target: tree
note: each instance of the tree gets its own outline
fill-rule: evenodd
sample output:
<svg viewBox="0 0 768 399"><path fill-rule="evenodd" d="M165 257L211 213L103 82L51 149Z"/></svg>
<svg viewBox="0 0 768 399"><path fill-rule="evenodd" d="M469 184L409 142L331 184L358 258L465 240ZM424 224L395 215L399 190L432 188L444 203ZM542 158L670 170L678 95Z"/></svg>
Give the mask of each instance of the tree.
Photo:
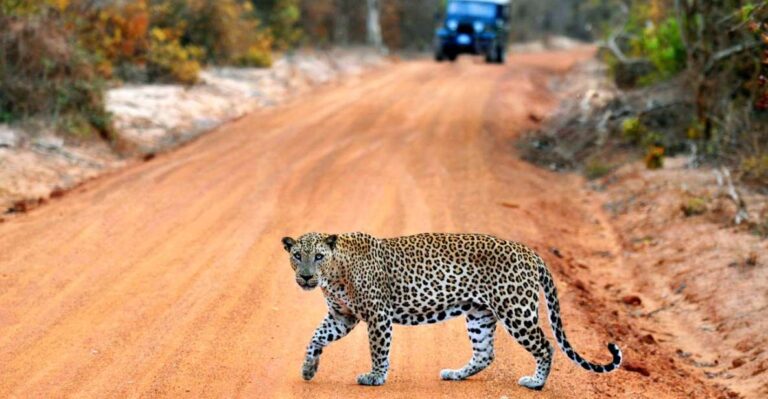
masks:
<svg viewBox="0 0 768 399"><path fill-rule="evenodd" d="M347 45L350 43L350 17L349 13L348 0L335 0L335 5L336 11L334 17L333 39L336 44Z"/></svg>
<svg viewBox="0 0 768 399"><path fill-rule="evenodd" d="M367 18L366 22L367 40L368 44L371 45L380 50L386 52L387 50L384 46L382 36L380 20L380 0L367 0Z"/></svg>

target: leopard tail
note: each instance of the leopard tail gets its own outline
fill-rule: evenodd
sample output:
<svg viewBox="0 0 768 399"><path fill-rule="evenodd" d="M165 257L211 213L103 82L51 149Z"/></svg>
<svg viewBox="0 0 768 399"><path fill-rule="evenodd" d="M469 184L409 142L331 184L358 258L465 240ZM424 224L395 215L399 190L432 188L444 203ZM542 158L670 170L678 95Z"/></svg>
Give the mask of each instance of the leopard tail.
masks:
<svg viewBox="0 0 768 399"><path fill-rule="evenodd" d="M622 362L622 353L619 347L613 343L608 343L608 348L613 358L611 362L603 365L592 363L586 360L576 352L568 341L565 334L560 314L560 307L556 288L552 276L543 261L539 258L539 281L544 292L547 304L548 314L549 319L553 333L561 350L565 353L567 357L588 371L592 371L598 373L606 373L618 369Z"/></svg>

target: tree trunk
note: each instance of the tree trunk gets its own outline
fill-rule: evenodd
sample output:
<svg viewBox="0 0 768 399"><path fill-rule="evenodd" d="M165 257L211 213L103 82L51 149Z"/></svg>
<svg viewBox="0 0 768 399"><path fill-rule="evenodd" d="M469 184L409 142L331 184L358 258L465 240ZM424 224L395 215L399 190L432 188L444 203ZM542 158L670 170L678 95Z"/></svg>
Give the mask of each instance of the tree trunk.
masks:
<svg viewBox="0 0 768 399"><path fill-rule="evenodd" d="M350 24L349 11L349 4L344 0L335 0L336 10L334 18L333 37L334 42L339 45L345 46L349 44L349 28Z"/></svg>
<svg viewBox="0 0 768 399"><path fill-rule="evenodd" d="M380 0L367 0L367 40L368 44L382 51L386 52L386 48L384 47L380 22Z"/></svg>

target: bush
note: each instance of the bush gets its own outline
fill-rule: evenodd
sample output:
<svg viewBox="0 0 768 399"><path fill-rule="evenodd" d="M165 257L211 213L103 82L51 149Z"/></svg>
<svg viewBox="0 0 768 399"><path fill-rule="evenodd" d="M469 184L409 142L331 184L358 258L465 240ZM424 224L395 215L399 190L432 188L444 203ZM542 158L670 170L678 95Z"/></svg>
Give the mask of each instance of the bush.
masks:
<svg viewBox="0 0 768 399"><path fill-rule="evenodd" d="M200 65L198 61L202 56L203 50L194 46L182 46L177 38L173 37L171 32L158 28L153 28L151 32L151 36L147 60L147 72L150 80L157 81L174 81L190 85L197 82L200 69Z"/></svg>
<svg viewBox="0 0 768 399"><path fill-rule="evenodd" d="M611 172L612 166L598 159L594 158L588 161L585 167L584 172L587 179L592 180L597 179L603 177L607 175Z"/></svg>
<svg viewBox="0 0 768 399"><path fill-rule="evenodd" d="M658 146L664 146L664 136L647 128L638 117L628 117L622 123L622 135L624 139L633 144L645 147Z"/></svg>
<svg viewBox="0 0 768 399"><path fill-rule="evenodd" d="M95 131L105 138L111 138L110 117L105 109L104 92L106 80L116 78L127 80L197 83L202 62L265 67L272 64L271 50L276 44L283 48L297 43L300 34L295 26L300 14L296 0L275 0L270 15L271 30L261 25L251 0L152 0L114 1L56 0L0 0L0 122L11 122L30 117L50 119L61 129L75 137L88 137ZM275 41L273 31L278 34L279 42Z"/></svg>
<svg viewBox="0 0 768 399"><path fill-rule="evenodd" d="M75 5L70 6L67 10L70 14L80 14L75 20L76 31L83 45L96 57L97 69L105 78L112 78L114 69L120 70L125 64L144 64L149 46L148 30L149 26L149 14L148 7L145 1L137 1L128 3L116 3L92 8L85 6L79 7Z"/></svg>
<svg viewBox="0 0 768 399"><path fill-rule="evenodd" d="M621 44L625 53L633 61L621 62L611 53L603 53L603 57L613 75L617 77L617 83L627 81L628 86L648 86L671 77L685 69L687 60L687 50L682 36L680 23L675 15L664 15L663 9L656 1L649 4L642 2L634 2L629 14L629 18L624 27Z"/></svg>
<svg viewBox="0 0 768 399"><path fill-rule="evenodd" d="M625 118L622 124L622 137L632 143L636 144L640 143L641 139L645 134L647 130L642 124L639 118L635 117Z"/></svg>
<svg viewBox="0 0 768 399"><path fill-rule="evenodd" d="M197 81L201 63L229 64L264 67L271 65L272 33L266 29L262 29L251 2L242 0L163 0L155 1L140 0L126 3L117 2L95 7L71 8L85 16L79 30L86 44L99 58L99 71L106 77L116 77L129 80L143 80L192 84Z"/></svg>
<svg viewBox="0 0 768 399"><path fill-rule="evenodd" d="M754 183L763 187L768 187L768 154L764 154L761 156L748 156L741 160L740 165L740 170L742 174L742 178L746 181Z"/></svg>
<svg viewBox="0 0 768 399"><path fill-rule="evenodd" d="M659 24L649 23L642 31L633 42L636 55L649 59L657 69L639 80L640 85L648 85L670 77L683 70L686 65L686 49L680 33L680 27L676 18L670 16Z"/></svg>
<svg viewBox="0 0 768 399"><path fill-rule="evenodd" d="M663 168L665 151L664 147L659 146L655 145L652 145L647 148L645 159L645 164L648 169L658 169Z"/></svg>
<svg viewBox="0 0 768 399"><path fill-rule="evenodd" d="M160 27L175 28L180 26L183 32L180 36L183 44L197 46L204 50L205 60L212 63L221 64L243 64L261 66L269 66L271 62L271 55L272 40L271 33L262 29L251 2L247 1L225 0L216 1L212 0L189 1L189 6L175 15L159 15L154 22Z"/></svg>
<svg viewBox="0 0 768 399"><path fill-rule="evenodd" d="M96 131L105 138L110 134L109 116L105 109L103 93L104 83L97 72L91 55L83 49L67 30L67 25L56 11L41 6L34 8L28 2L24 8L11 10L7 0L2 3L4 15L0 15L0 25L4 27L0 33L0 114L6 122L31 117L42 116L56 123L67 132L75 130L78 136L86 136Z"/></svg>
<svg viewBox="0 0 768 399"><path fill-rule="evenodd" d="M298 26L301 16L301 11L297 0L273 0L274 4L268 9L268 15L264 18L274 39L274 47L283 50L294 46L302 39L302 33ZM347 10L342 11L347 13Z"/></svg>
<svg viewBox="0 0 768 399"><path fill-rule="evenodd" d="M236 60L236 64L241 66L260 67L269 67L273 63L271 53L268 49L269 47L254 45L249 48L247 52Z"/></svg>
<svg viewBox="0 0 768 399"><path fill-rule="evenodd" d="M706 199L699 197L693 197L689 198L681 204L680 208L684 215L687 217L704 214L707 210L707 203Z"/></svg>

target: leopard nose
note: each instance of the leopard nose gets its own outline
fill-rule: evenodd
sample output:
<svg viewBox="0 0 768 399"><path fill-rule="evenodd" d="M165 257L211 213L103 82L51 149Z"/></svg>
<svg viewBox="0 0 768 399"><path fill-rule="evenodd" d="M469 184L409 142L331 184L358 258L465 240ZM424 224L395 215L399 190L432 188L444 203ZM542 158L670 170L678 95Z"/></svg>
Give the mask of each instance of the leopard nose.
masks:
<svg viewBox="0 0 768 399"><path fill-rule="evenodd" d="M307 282L314 276L310 275L300 275L301 278L306 282Z"/></svg>

